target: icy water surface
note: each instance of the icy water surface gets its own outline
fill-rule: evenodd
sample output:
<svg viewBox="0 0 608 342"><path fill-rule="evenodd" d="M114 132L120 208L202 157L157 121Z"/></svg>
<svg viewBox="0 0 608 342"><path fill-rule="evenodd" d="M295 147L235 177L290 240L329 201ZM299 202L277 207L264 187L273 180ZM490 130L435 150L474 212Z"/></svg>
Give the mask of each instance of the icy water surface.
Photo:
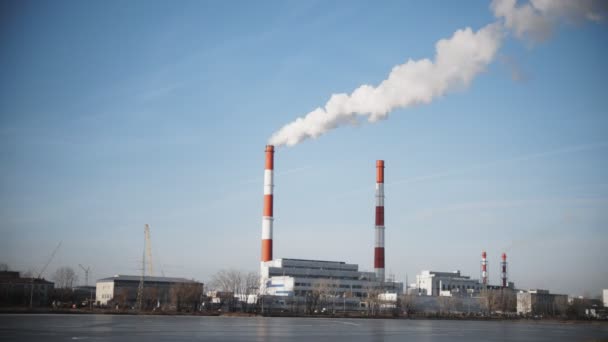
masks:
<svg viewBox="0 0 608 342"><path fill-rule="evenodd" d="M608 340L608 324L567 324L548 322L506 322L418 320L304 318L243 318L221 317L77 315L0 315L0 341L145 341L149 342L164 341L319 341L345 341L349 342L370 341L591 341Z"/></svg>

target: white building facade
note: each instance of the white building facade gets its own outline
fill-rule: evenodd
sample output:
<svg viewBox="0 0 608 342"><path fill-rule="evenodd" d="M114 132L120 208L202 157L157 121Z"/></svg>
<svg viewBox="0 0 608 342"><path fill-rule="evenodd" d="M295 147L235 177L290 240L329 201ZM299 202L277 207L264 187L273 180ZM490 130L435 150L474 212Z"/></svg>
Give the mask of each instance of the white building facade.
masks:
<svg viewBox="0 0 608 342"><path fill-rule="evenodd" d="M276 259L266 262L262 262L261 269L261 278L260 295L268 295L299 298L303 298L316 291L322 291L331 296L342 298L346 298L350 301L360 301L371 294L392 293L399 295L403 293L403 284L398 282L385 282L377 280L375 272L360 272L357 264L348 264L344 262L292 259Z"/></svg>
<svg viewBox="0 0 608 342"><path fill-rule="evenodd" d="M434 296L449 295L471 295L480 291L483 286L477 279L472 279L468 276L461 275L460 271L448 272L440 272L425 270L416 276L416 286L418 295Z"/></svg>

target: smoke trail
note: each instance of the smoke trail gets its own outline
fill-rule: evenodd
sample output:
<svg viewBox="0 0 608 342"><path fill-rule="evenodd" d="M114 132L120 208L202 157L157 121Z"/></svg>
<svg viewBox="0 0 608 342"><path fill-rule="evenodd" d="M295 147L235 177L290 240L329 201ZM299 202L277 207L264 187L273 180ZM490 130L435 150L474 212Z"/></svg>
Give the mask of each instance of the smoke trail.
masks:
<svg viewBox="0 0 608 342"><path fill-rule="evenodd" d="M608 8L608 2L599 0L530 0L530 3L517 4L517 0L493 0L490 6L495 16L504 20L504 26L513 31L518 38L527 38L537 42L545 40L550 37L554 27L563 19L569 22L575 23L587 20L598 22L603 19Z"/></svg>
<svg viewBox="0 0 608 342"><path fill-rule="evenodd" d="M502 34L499 24L491 24L475 32L468 28L456 31L451 38L439 40L436 44L436 53L434 61L424 59L416 61L410 59L404 64L394 67L386 80L376 87L368 85L362 85L350 94L333 94L324 108L318 108L282 128L271 137L269 143L275 145L294 145L308 138L315 138L339 126L356 121L357 115L367 117L371 123L386 118L391 110L427 103L451 90L468 86L477 74L483 71L494 58L501 42Z"/></svg>
<svg viewBox="0 0 608 342"><path fill-rule="evenodd" d="M558 19L565 18L574 21L582 19L599 20L608 2L589 0L570 1L566 0L533 0L529 3L517 5L517 0L494 0L490 7L499 21L488 25L475 32L470 28L458 30L450 38L439 40L436 44L436 51L434 59L409 60L405 63L394 67L386 79L377 86L363 85L356 89L351 94L341 93L332 95L324 107L320 107L284 126L270 137L269 143L276 146L285 145L292 146L310 138L316 138L339 126L357 122L359 117L365 117L372 123L385 118L395 109L430 103L436 98L457 89L466 88L479 73L483 72L494 59L501 44L505 28L513 31L517 37L530 37L536 40L544 39L549 36L553 26Z"/></svg>

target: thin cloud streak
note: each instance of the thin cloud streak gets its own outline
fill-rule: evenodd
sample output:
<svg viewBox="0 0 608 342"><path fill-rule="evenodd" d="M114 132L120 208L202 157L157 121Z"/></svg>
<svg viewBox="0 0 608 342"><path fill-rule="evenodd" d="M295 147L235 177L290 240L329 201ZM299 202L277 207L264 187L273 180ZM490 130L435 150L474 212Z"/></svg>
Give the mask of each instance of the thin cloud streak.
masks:
<svg viewBox="0 0 608 342"><path fill-rule="evenodd" d="M394 186L421 182L443 178L457 174L480 170L491 167L508 164L532 160L541 159L546 157L568 153L584 151L608 147L608 141L602 141L593 143L574 145L553 150L519 156L510 158L475 164L459 168L450 169L446 171L397 180L392 182L387 182L386 185L390 187ZM367 186L345 192L332 198L332 200L346 197L352 194L371 190L374 186Z"/></svg>

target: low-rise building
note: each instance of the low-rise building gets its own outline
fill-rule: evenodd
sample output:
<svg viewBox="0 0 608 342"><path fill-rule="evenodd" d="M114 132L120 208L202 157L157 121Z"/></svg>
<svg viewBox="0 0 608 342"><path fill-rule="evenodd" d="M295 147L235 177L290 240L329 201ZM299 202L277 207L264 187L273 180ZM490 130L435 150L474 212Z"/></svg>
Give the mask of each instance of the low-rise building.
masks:
<svg viewBox="0 0 608 342"><path fill-rule="evenodd" d="M172 301L172 294L175 296L189 296L196 292L202 294L203 284L195 281L183 278L163 277L156 277L146 276L144 279L144 307L151 307L164 305ZM117 305L130 306L134 306L136 302L138 289L142 276L124 275L114 275L116 276L100 279L96 282L96 301L98 305L107 305L110 303Z"/></svg>
<svg viewBox="0 0 608 342"><path fill-rule="evenodd" d="M521 291L517 293L517 313L525 315L542 315L557 316L565 313L568 305L568 296L560 294L552 294L547 290L536 289L536 290Z"/></svg>
<svg viewBox="0 0 608 342"><path fill-rule="evenodd" d="M441 272L425 270L416 276L416 292L420 295L435 296L470 295L474 293L478 293L484 286L476 279L472 279L468 276L461 275L460 271L448 272Z"/></svg>
<svg viewBox="0 0 608 342"><path fill-rule="evenodd" d="M29 306L31 301L32 306L44 306L49 305L51 294L54 288L54 283L41 278L28 277L22 278L19 272L13 271L0 271L0 305L9 306Z"/></svg>

